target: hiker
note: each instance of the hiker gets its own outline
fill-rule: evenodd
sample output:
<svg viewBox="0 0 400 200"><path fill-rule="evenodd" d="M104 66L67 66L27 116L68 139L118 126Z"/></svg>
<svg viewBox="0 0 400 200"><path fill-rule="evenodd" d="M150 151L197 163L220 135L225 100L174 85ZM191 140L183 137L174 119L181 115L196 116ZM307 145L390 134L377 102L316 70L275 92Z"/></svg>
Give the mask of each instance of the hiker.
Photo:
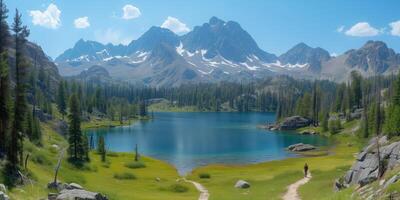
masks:
<svg viewBox="0 0 400 200"><path fill-rule="evenodd" d="M307 177L308 171L308 167L307 163L305 163L304 168L304 177Z"/></svg>

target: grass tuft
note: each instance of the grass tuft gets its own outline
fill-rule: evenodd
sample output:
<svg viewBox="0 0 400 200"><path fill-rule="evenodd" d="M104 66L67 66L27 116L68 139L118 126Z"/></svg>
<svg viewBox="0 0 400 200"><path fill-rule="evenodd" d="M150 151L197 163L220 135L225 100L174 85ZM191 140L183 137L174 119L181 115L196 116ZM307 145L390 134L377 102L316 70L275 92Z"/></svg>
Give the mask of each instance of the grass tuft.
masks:
<svg viewBox="0 0 400 200"><path fill-rule="evenodd" d="M120 180L132 180L136 179L136 176L133 174L128 172L125 172L121 173L116 173L114 174L114 178Z"/></svg>
<svg viewBox="0 0 400 200"><path fill-rule="evenodd" d="M211 177L211 175L207 173L200 173L199 176L199 178L204 179L210 179Z"/></svg>
<svg viewBox="0 0 400 200"><path fill-rule="evenodd" d="M141 168L145 168L147 166L143 163L145 162L139 161L132 161L134 162L129 162L125 164L125 167L133 169Z"/></svg>

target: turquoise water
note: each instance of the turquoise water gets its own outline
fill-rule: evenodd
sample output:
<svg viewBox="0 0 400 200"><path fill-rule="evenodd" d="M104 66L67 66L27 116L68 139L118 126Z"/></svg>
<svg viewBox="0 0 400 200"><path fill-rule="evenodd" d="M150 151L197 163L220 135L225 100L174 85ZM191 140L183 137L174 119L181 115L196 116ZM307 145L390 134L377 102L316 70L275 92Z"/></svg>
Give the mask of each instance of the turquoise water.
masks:
<svg viewBox="0 0 400 200"><path fill-rule="evenodd" d="M273 133L266 130L257 129L256 125L267 122L274 122L275 115L272 113L154 113L155 119L150 121L143 122L139 122L129 126L92 130L88 131L88 135L93 135L96 142L99 134L104 135L106 144L108 150L120 152L133 152L136 144L138 144L139 152L144 155L149 156L166 161L174 165L178 170L180 174L184 174L196 167L214 163L235 164L243 164L260 162L264 161L281 159L297 155L286 151L285 148L292 144L301 142L316 145L316 146L327 145L328 140L320 136L302 135L287 132Z"/></svg>

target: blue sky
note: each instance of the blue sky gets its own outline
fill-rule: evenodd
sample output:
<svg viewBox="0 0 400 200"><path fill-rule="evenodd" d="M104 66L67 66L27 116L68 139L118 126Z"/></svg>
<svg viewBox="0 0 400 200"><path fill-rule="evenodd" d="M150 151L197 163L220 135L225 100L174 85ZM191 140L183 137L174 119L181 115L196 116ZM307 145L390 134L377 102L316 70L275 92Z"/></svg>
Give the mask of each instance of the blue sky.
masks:
<svg viewBox="0 0 400 200"><path fill-rule="evenodd" d="M368 40L383 40L392 48L400 53L400 1L392 0L381 1L363 0L303 0L275 0L253 0L249 1L239 0L115 0L5 0L10 12L10 21L17 7L23 15L23 21L31 30L30 40L40 44L47 54L54 58L68 48L72 47L80 38L102 42L125 43L137 38L152 26L165 26L180 34L183 34L194 27L208 21L213 15L227 21L231 20L236 21L251 34L261 48L270 53L280 54L286 51L299 42L303 42L314 47L319 46L333 53L339 54L349 49L359 47Z"/></svg>

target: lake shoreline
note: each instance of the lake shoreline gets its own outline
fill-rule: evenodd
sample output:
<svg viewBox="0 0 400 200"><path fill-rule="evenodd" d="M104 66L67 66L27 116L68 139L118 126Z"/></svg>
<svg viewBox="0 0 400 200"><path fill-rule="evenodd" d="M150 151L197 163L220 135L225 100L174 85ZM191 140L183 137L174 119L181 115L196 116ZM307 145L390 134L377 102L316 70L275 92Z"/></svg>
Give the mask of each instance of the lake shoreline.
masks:
<svg viewBox="0 0 400 200"><path fill-rule="evenodd" d="M275 118L275 113L258 113L250 112L246 113L214 112L194 112L190 113L155 113L155 120L147 121L142 121L138 120L126 126L122 126L111 128L99 128L86 130L86 134L93 136L95 142L99 134L103 135L110 151L117 152L133 152L136 144L138 144L139 152L143 155L167 162L175 167L178 171L180 175L185 175L199 167L203 167L209 165L237 165L241 166L305 156L309 156L326 155L325 151L302 153L290 152L285 149L290 145L300 143L307 143L325 149L330 143L328 138L320 136L305 136L298 134L294 131L274 133L264 130L257 129L256 125L266 121L273 122Z"/></svg>

